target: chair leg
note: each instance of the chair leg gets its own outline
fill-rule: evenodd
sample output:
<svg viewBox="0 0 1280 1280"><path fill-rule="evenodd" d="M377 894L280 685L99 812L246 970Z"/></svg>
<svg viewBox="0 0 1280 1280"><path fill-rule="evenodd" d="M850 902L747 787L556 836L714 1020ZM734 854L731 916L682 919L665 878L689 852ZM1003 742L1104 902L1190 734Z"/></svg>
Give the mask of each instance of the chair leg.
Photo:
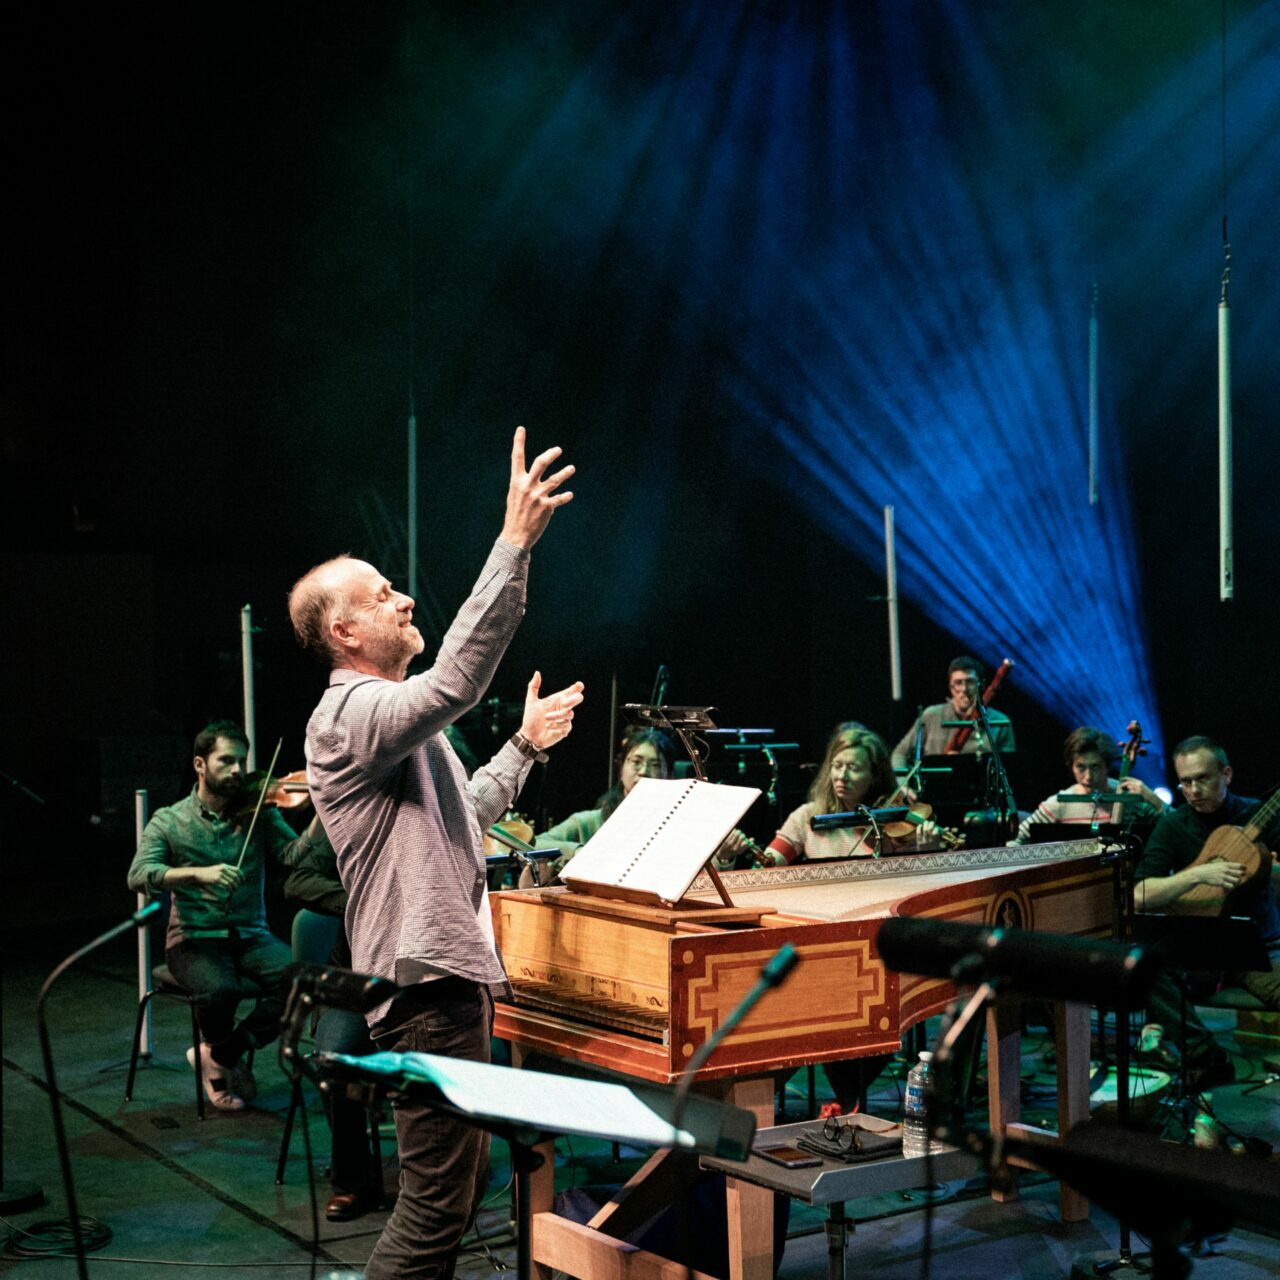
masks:
<svg viewBox="0 0 1280 1280"><path fill-rule="evenodd" d="M292 1131L296 1113L303 1101L301 1077L300 1075L293 1080L289 1107L286 1117L277 1164L275 1180L276 1185L283 1185L285 1167L291 1141Z"/></svg>
<svg viewBox="0 0 1280 1280"><path fill-rule="evenodd" d="M188 1001L191 1014L193 1043L195 1051L194 1056L194 1062L197 1111L198 1120L203 1121L205 1117L205 1096L203 1076L202 1039L198 1023L195 1001L189 997Z"/></svg>
<svg viewBox="0 0 1280 1280"><path fill-rule="evenodd" d="M380 1105L380 1100L376 1100L370 1107L368 1113L372 1167L371 1170L372 1184L377 1187L379 1195L380 1206L385 1198L384 1176L382 1161L381 1136L380 1127L383 1114Z"/></svg>
<svg viewBox="0 0 1280 1280"><path fill-rule="evenodd" d="M139 1001L138 1012L133 1037L129 1067L124 1096L124 1100L127 1104L132 1098L140 1049L142 1031L148 1006L154 993L148 990Z"/></svg>
<svg viewBox="0 0 1280 1280"><path fill-rule="evenodd" d="M807 1116L811 1119L817 1115L816 1088L816 1065L810 1064L807 1069L808 1107Z"/></svg>

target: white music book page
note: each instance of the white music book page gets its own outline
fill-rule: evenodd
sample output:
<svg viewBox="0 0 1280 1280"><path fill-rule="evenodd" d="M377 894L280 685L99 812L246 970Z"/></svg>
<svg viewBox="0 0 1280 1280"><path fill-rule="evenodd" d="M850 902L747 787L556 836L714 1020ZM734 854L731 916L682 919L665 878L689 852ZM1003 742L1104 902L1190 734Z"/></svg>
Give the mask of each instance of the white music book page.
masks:
<svg viewBox="0 0 1280 1280"><path fill-rule="evenodd" d="M610 888L671 903L679 901L708 860L761 793L758 788L715 784L696 780L640 779L597 833L564 868L560 876L570 888Z"/></svg>

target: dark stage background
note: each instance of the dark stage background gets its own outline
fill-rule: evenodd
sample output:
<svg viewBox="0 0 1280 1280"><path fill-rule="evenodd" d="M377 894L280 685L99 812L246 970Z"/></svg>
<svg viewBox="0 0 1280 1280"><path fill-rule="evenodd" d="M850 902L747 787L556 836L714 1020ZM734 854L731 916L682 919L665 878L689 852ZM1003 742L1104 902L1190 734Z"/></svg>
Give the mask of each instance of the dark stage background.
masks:
<svg viewBox="0 0 1280 1280"><path fill-rule="evenodd" d="M605 785L610 678L624 700L645 700L660 661L671 668L670 701L717 704L723 724L772 725L813 761L834 721L856 716L896 741L920 704L940 699L950 656L1018 659L999 701L1019 729L1023 805L1058 785L1060 738L1082 719L1117 733L1137 714L1155 738L1145 777L1168 780L1167 746L1193 731L1222 738L1246 793L1276 781L1277 399L1280 5L1229 1L1205 3L572 4L205 5L28 12L9 44L7 375L0 408L8 708L0 766L49 800L40 810L10 790L3 803L12 911L119 915L136 784L165 804L189 786L189 738L208 717L240 715L239 607L256 611L259 752L300 768L303 727L322 680L293 647L283 598L312 563L349 549L405 580L405 441L411 389L420 426L420 622L448 620L466 592L499 526L511 430L526 423L535 449L559 442L578 469L576 496L535 551L527 618L491 692L515 700L535 665L553 687L581 677L589 699L532 805L556 817L590 804ZM1234 337L1236 600L1217 600L1216 326L1222 256L1225 136ZM883 503L896 504L903 589L904 702L890 699L880 523ZM1101 353L1102 503L1086 502L1086 332L1096 279ZM469 726L478 749L489 744L487 714Z"/></svg>

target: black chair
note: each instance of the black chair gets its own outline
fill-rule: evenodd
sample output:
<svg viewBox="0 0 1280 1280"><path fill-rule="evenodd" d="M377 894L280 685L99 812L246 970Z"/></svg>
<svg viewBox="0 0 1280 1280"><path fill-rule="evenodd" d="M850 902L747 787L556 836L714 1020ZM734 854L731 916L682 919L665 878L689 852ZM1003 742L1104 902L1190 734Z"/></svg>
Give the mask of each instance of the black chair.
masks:
<svg viewBox="0 0 1280 1280"><path fill-rule="evenodd" d="M198 1119L202 1121L206 1118L206 1101L203 1076L202 1039L196 1014L195 997L174 976L166 964L162 963L151 967L150 974L152 986L140 999L134 1029L124 1100L127 1104L132 1101L139 1057L151 1057L141 1050L142 1032L148 1009L154 996L185 1001L190 1011L192 1035L197 1112ZM244 998L255 999L262 993L257 986L247 980L241 983L241 993ZM169 896L167 892L162 899L162 909L157 918L163 922L168 920ZM254 1054L250 1049L248 1064L252 1066Z"/></svg>
<svg viewBox="0 0 1280 1280"><path fill-rule="evenodd" d="M141 1038L147 1011L154 995L186 1001L190 1011L193 1044L195 1048L194 1070L198 1119L205 1120L205 1094L203 1084L202 1040L196 1015L195 997L176 980L165 963L151 968L152 989L146 992L139 1001L124 1097L126 1103L131 1102L139 1057L144 1056L141 1051Z"/></svg>

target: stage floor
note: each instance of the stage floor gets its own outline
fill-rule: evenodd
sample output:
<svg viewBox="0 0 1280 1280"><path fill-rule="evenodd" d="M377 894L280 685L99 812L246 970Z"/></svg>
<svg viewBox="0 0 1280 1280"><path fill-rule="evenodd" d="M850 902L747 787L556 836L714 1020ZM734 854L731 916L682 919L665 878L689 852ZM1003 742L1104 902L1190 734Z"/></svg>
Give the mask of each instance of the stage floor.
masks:
<svg viewBox="0 0 1280 1280"><path fill-rule="evenodd" d="M295 1131L284 1186L274 1185L274 1169L288 1103L288 1088L271 1052L259 1061L257 1104L244 1114L196 1119L192 1078L184 1057L190 1036L186 1007L174 1001L159 1001L155 1017L156 1054L139 1074L133 1103L124 1105L123 1091L136 998L132 943L126 940L60 980L49 1003L50 1025L81 1213L109 1227L111 1242L89 1256L90 1275L146 1280L196 1274L201 1265L231 1266L248 1275L306 1276L312 1257L311 1210L301 1132ZM1113 1218L1095 1207L1088 1222L1065 1228L1057 1219L1056 1185L1033 1178L1017 1204L994 1205L978 1182L944 1187L934 1215L932 1277L947 1280L977 1276L1067 1277L1079 1257L1113 1251L1119 1234ZM3 1232L66 1216L66 1209L34 1019L34 1001L41 982L60 956L11 932L4 951L4 1171L6 1186L30 1181L44 1187L46 1205L9 1218ZM881 1280L919 1277L924 1193L908 1192L851 1203L850 1274L874 1274ZM506 1149L497 1141L479 1239L470 1237L458 1270L468 1280L514 1268ZM1221 1119L1239 1131L1280 1145L1280 1084L1245 1096L1247 1082L1261 1078L1260 1051L1235 1055L1238 1083L1212 1092ZM1245 1280L1280 1275L1280 1230L1276 1237L1235 1229L1219 1248L1219 1256L1196 1263L1196 1272L1220 1280ZM557 1147L557 1185L622 1183L643 1156L625 1148L617 1164L608 1145L575 1141ZM320 1215L318 1275L364 1265L386 1217L377 1213L347 1224L330 1224ZM819 1280L827 1274L822 1212L793 1204L781 1280ZM1045 1042L1032 1033L1024 1053L1024 1088L1029 1112L1051 1109L1052 1074L1040 1061ZM308 1093L320 1210L327 1199L328 1134L318 1102ZM871 1111L894 1117L901 1083L887 1072L872 1089ZM43 1260L32 1274L51 1280L77 1275L75 1262L68 1258ZM788 1118L802 1119L807 1105L804 1071L791 1079ZM0 1253L0 1273L16 1272L25 1263ZM395 1186L393 1142L388 1139L388 1186ZM819 1099L827 1095L819 1073Z"/></svg>

